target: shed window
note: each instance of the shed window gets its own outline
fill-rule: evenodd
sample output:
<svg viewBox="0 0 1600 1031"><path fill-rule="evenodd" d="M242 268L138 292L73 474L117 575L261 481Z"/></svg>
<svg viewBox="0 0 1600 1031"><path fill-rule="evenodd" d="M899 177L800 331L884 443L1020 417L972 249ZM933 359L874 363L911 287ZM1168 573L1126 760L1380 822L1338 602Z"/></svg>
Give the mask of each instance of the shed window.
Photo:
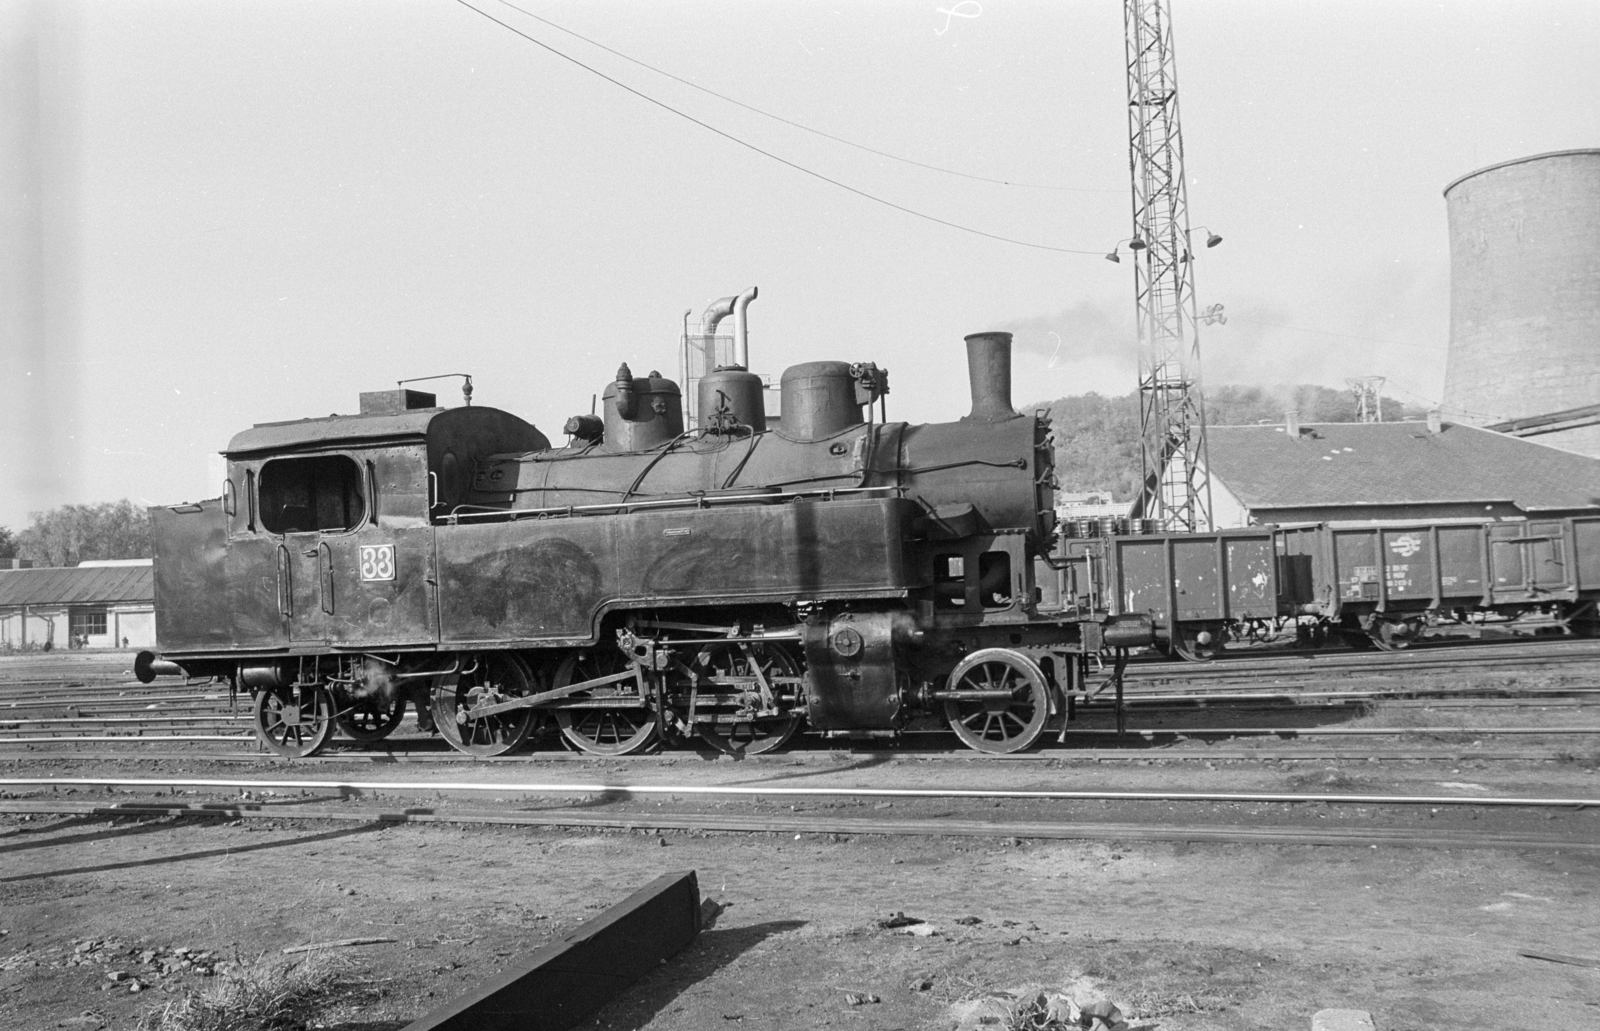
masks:
<svg viewBox="0 0 1600 1031"><path fill-rule="evenodd" d="M70 612L69 623L69 631L72 637L103 635L107 633L107 614L105 610L74 609Z"/></svg>
<svg viewBox="0 0 1600 1031"><path fill-rule="evenodd" d="M345 531L353 529L361 523L365 510L360 467L351 459L343 455L271 460L262 469L259 482L259 509L262 526L273 534L319 531Z"/></svg>

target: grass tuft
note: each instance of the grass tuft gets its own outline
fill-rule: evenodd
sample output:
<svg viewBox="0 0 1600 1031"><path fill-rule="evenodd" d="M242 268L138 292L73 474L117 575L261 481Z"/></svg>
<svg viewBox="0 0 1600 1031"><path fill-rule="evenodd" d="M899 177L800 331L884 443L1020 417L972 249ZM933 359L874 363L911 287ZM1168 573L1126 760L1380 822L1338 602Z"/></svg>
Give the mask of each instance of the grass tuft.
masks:
<svg viewBox="0 0 1600 1031"><path fill-rule="evenodd" d="M342 1004L375 998L379 994L375 981L354 974L348 964L326 953L314 953L296 960L264 955L253 961L236 962L218 968L218 975L211 983L143 1016L137 1025L138 1031L289 1031L301 1028L329 1009Z"/></svg>

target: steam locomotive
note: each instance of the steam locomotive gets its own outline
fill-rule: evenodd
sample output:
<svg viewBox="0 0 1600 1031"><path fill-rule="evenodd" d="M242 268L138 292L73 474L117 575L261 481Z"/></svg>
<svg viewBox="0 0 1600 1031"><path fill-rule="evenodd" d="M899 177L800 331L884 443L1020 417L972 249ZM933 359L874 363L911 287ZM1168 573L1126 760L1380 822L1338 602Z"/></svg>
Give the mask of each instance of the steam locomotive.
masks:
<svg viewBox="0 0 1600 1031"><path fill-rule="evenodd" d="M637 376L624 364L602 393L603 413L573 416L560 447L518 416L481 406L438 407L435 396L408 388L360 394L360 414L256 425L231 439L220 498L153 509L158 655L144 656L140 671L223 677L251 694L256 732L264 745L289 758L317 753L337 731L372 741L394 729L411 697L455 749L485 757L513 751L541 728L581 751L615 756L683 740L743 755L779 748L803 726L833 736L895 736L915 717L939 718L968 746L988 753L1024 750L1067 716L1068 699L1083 689L1091 655L1151 639L1149 617L1040 611L1035 562L1048 562L1054 535L1053 453L1047 417L1012 410L1009 333L966 336L972 409L957 421L920 425L886 421L876 412L889 389L887 370L870 363L808 362L782 372L780 414L767 414L762 379L749 370L745 315L755 289L714 304L706 325L735 314L734 358L699 378L695 424L686 427L680 386L656 372Z"/></svg>

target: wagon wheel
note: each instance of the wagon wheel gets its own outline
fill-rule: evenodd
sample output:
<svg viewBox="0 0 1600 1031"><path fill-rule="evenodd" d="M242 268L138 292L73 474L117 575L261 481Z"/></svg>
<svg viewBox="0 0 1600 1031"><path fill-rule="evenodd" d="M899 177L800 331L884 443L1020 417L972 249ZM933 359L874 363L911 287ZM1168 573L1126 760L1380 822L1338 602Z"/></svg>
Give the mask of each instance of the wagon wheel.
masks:
<svg viewBox="0 0 1600 1031"><path fill-rule="evenodd" d="M1377 648L1386 651L1397 651L1409 648L1417 636L1417 628L1412 621L1385 621L1375 622L1369 632L1370 639Z"/></svg>
<svg viewBox="0 0 1600 1031"><path fill-rule="evenodd" d="M657 739L656 719L653 710L635 705L610 708L573 708L556 710L556 719L565 740L578 749L588 753L614 756L632 754L649 748ZM553 678L553 687L557 688L621 672L629 666L628 660L614 647L602 646L598 649L568 655L558 666ZM637 694L632 684L624 681L596 688L577 697L593 700L611 697L636 702Z"/></svg>
<svg viewBox="0 0 1600 1031"><path fill-rule="evenodd" d="M781 749L804 723L804 714L799 710L801 695L797 686L773 684L773 678L798 679L802 673L799 662L787 648L777 643L756 643L720 642L703 647L693 660L693 671L701 677L748 680L747 684L710 683L707 688L723 695L736 690L741 696L735 701L695 707L697 715L708 714L717 717L714 723L696 722L696 734L720 751L736 755L756 755ZM770 701L761 697L761 680L766 681ZM687 719L686 709L679 714Z"/></svg>
<svg viewBox="0 0 1600 1031"><path fill-rule="evenodd" d="M352 700L348 706L339 712L336 718L338 729L347 737L357 742L370 743L385 739L402 722L405 707L403 698L391 698L386 700L381 693L372 693Z"/></svg>
<svg viewBox="0 0 1600 1031"><path fill-rule="evenodd" d="M1042 733L1049 714L1049 689L1040 667L1025 655L1008 649L984 649L968 655L950 675L948 684L951 691L1007 691L1007 698L976 701L947 699L944 704L944 714L951 728L966 745L979 751L1004 754L1020 751L1033 745Z"/></svg>
<svg viewBox="0 0 1600 1031"><path fill-rule="evenodd" d="M269 749L288 758L310 757L321 751L332 737L335 729L334 709L331 696L325 688L318 686L264 688L255 695L253 707L254 726L259 740Z"/></svg>
<svg viewBox="0 0 1600 1031"><path fill-rule="evenodd" d="M1224 649L1225 632L1219 627L1202 625L1200 626L1180 624L1177 629L1176 636L1171 645L1171 649L1174 654L1189 661L1200 662L1210 661L1218 657Z"/></svg>
<svg viewBox="0 0 1600 1031"><path fill-rule="evenodd" d="M1367 651L1375 647L1375 642L1366 629L1362 628L1358 619L1353 616L1347 616L1342 618L1337 626L1331 629L1353 649L1360 651Z"/></svg>
<svg viewBox="0 0 1600 1031"><path fill-rule="evenodd" d="M519 657L509 652L487 652L461 658L465 667L461 672L440 675L435 682L433 713L437 728L451 746L465 753L487 757L503 755L513 751L523 743L538 718L538 713L530 708L515 709L481 718L467 718L467 711L477 706L500 703L535 692L533 673Z"/></svg>

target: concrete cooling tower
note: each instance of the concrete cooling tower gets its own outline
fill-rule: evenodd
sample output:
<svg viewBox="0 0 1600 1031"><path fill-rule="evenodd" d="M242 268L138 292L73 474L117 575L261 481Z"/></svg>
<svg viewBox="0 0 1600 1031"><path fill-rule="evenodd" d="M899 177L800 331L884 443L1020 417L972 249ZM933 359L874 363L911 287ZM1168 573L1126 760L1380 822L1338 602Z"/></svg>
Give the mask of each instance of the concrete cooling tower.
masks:
<svg viewBox="0 0 1600 1031"><path fill-rule="evenodd" d="M1495 425L1536 441L1600 457L1600 148L1546 153L1491 165L1457 179L1445 188L1451 253L1451 328L1443 404L1447 415L1480 425Z"/></svg>

